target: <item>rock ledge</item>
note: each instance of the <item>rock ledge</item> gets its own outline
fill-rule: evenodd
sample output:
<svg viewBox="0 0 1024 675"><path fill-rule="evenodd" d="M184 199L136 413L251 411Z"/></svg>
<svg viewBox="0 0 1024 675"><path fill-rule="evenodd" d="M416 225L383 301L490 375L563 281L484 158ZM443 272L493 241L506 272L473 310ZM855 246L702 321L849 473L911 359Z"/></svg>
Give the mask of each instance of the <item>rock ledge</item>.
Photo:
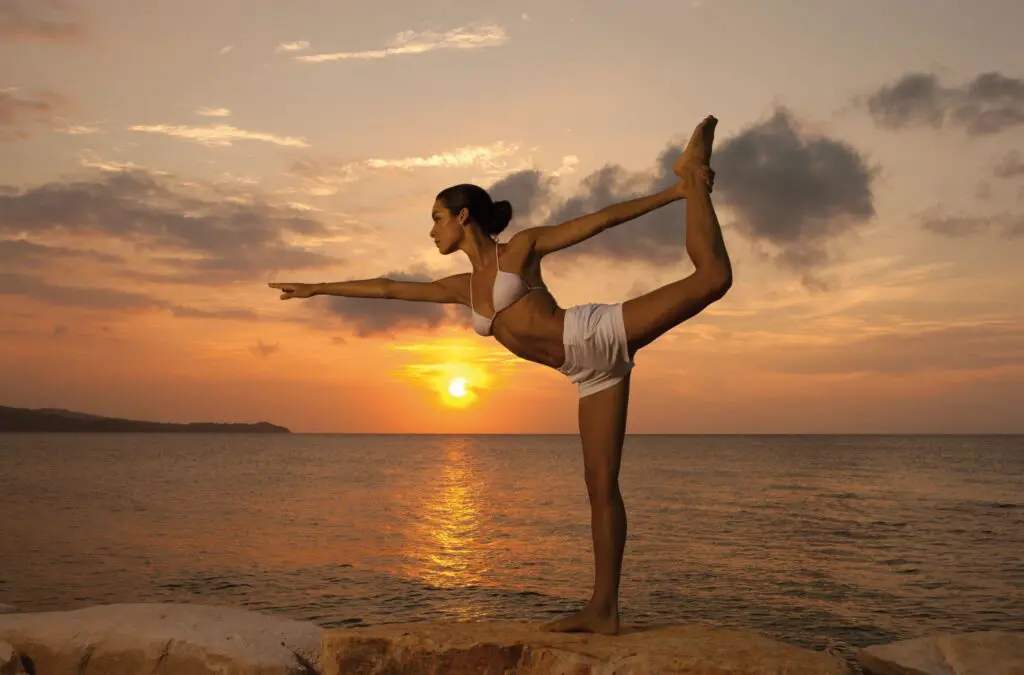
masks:
<svg viewBox="0 0 1024 675"><path fill-rule="evenodd" d="M539 631L536 625L513 623L457 623L431 622L328 630L323 635L321 668L324 675L669 675L696 673L707 675L847 675L848 664L839 657L778 642L753 633L696 626L684 626L632 631L613 637L573 634L552 634Z"/></svg>

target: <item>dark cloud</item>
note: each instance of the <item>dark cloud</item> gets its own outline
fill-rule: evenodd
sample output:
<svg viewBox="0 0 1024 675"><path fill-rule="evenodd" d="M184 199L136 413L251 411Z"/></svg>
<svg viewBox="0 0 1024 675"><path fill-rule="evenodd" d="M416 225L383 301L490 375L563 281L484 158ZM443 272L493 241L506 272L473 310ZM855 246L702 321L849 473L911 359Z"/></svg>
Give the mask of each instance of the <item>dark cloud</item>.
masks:
<svg viewBox="0 0 1024 675"><path fill-rule="evenodd" d="M55 285L30 275L0 272L0 295L17 295L26 296L49 304L92 309L130 311L160 309L166 307L167 303L144 294L99 287L80 287Z"/></svg>
<svg viewBox="0 0 1024 675"><path fill-rule="evenodd" d="M80 39L84 34L80 13L70 0L0 0L0 39L51 42L65 42Z"/></svg>
<svg viewBox="0 0 1024 675"><path fill-rule="evenodd" d="M555 184L555 177L545 176L541 171L532 169L512 173L490 186L488 190L494 200L507 200L512 204L514 217L510 231L522 228L524 221L528 220L531 214L535 214L550 204L554 197L553 189Z"/></svg>
<svg viewBox="0 0 1024 675"><path fill-rule="evenodd" d="M1024 176L1024 158L1019 151L1009 151L994 168L993 172L996 177L1004 179L1009 179Z"/></svg>
<svg viewBox="0 0 1024 675"><path fill-rule="evenodd" d="M258 316L250 310L201 310L178 305L141 293L101 287L56 285L34 276L18 273L0 272L0 295L23 296L52 305L97 310L126 311L168 311L176 317L234 320L254 320Z"/></svg>
<svg viewBox="0 0 1024 675"><path fill-rule="evenodd" d="M1024 123L1024 80L1005 76L997 72L982 73L970 81L957 86L944 87L935 73L914 72L903 76L863 99L869 113L879 127L896 130L916 127L929 126L934 128L953 127L962 129L973 137L998 133Z"/></svg>
<svg viewBox="0 0 1024 675"><path fill-rule="evenodd" d="M0 90L0 142L23 140L30 138L34 129L38 127L52 127L54 115L62 108L66 106L66 100L61 96L51 92L41 92L27 96L17 94L15 90Z"/></svg>
<svg viewBox="0 0 1024 675"><path fill-rule="evenodd" d="M142 170L108 173L89 180L56 182L21 190L0 190L0 235L27 235L30 239L55 234L101 236L132 244L140 253L150 254L158 263L171 268L170 272L152 271L153 281L180 281L190 283L215 283L262 280L268 269L281 270L324 267L341 261L305 250L288 242L289 234L314 235L329 233L325 226L302 212L252 199L229 199L222 195L204 196Z"/></svg>
<svg viewBox="0 0 1024 675"><path fill-rule="evenodd" d="M875 215L872 190L873 173L857 150L841 140L802 132L789 112L778 108L771 118L717 143L712 162L716 172L715 201L731 208L739 218L738 230L759 243L769 243L777 249L779 262L804 274L829 262L828 244L851 229L863 224ZM618 165L607 165L583 178L575 194L560 202L551 196L551 184L534 171L514 173L489 189L527 208L529 218L543 204L551 211L546 223L556 224L671 185L677 180L670 167L682 149L681 144L669 144L657 157L653 171L631 172ZM603 233L558 256L592 255L613 260L640 260L656 265L674 265L684 258L684 205L680 203L651 213Z"/></svg>
<svg viewBox="0 0 1024 675"><path fill-rule="evenodd" d="M13 240L0 240L0 264L10 268L17 264L31 264L35 267L39 264L61 259L84 260L91 260L107 264L117 264L125 262L122 257L86 249L77 249L39 244L25 239L15 239Z"/></svg>
<svg viewBox="0 0 1024 675"><path fill-rule="evenodd" d="M723 143L713 156L712 163L716 168L716 195L739 215L737 225L750 239L777 247L779 261L788 267L805 272L822 266L830 262L829 244L837 238L868 222L875 214L872 184L875 174L858 151L844 141L801 131L791 114L779 109L769 120L749 127Z"/></svg>
<svg viewBox="0 0 1024 675"><path fill-rule="evenodd" d="M341 319L344 326L360 337L390 333L397 328L435 328L450 321L450 310L443 304L397 300L384 300L369 298L355 298L336 296L327 296L326 308L328 313ZM392 280L425 282L433 279L423 274L410 274L399 272L392 272L381 276Z"/></svg>
<svg viewBox="0 0 1024 675"><path fill-rule="evenodd" d="M922 228L939 235L952 238L958 238L994 232L1009 239L1024 236L1024 216L1019 215L1001 214L993 216L944 216L936 214L927 214L921 219Z"/></svg>

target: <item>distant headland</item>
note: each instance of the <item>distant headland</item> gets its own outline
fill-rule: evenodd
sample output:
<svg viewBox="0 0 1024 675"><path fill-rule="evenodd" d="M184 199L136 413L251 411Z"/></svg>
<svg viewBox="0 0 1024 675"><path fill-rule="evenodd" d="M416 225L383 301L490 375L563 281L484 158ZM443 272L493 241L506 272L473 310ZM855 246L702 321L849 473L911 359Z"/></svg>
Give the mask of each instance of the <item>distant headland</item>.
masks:
<svg viewBox="0 0 1024 675"><path fill-rule="evenodd" d="M157 432L180 433L291 433L289 429L266 422L248 423L223 423L207 422L169 423L134 420L106 417L59 409L29 409L0 406L0 432L125 432L148 433Z"/></svg>

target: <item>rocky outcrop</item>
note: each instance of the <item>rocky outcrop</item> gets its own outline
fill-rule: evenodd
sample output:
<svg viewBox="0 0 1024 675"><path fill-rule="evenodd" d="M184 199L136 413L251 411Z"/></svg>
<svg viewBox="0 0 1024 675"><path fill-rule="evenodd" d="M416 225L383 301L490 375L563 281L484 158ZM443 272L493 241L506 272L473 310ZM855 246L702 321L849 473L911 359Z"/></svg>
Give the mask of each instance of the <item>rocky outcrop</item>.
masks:
<svg viewBox="0 0 1024 675"><path fill-rule="evenodd" d="M865 648L857 651L857 659L867 675L1024 675L1024 633L992 631L986 632L929 636Z"/></svg>
<svg viewBox="0 0 1024 675"><path fill-rule="evenodd" d="M642 675L671 675L689 673L708 675L845 675L849 668L841 658L822 652L814 652L751 633L698 626L685 626L635 631L612 637L592 635L543 633L534 625L515 623L449 623L433 622L326 630L323 637L321 664L323 675Z"/></svg>
<svg viewBox="0 0 1024 675"><path fill-rule="evenodd" d="M26 673L20 656L12 645L0 640L0 675L23 675Z"/></svg>
<svg viewBox="0 0 1024 675"><path fill-rule="evenodd" d="M0 604L0 615L5 614L18 612L17 608L13 606L1 603Z"/></svg>
<svg viewBox="0 0 1024 675"><path fill-rule="evenodd" d="M64 612L25 613L0 616L0 641L9 643L32 672L42 675L136 675L142 673L160 675L309 675L316 673L322 629L316 625L240 609L213 606L153 603L109 605Z"/></svg>
<svg viewBox="0 0 1024 675"><path fill-rule="evenodd" d="M11 613L0 616L0 675L389 675L670 675L688 673L707 675L848 675L851 667L839 655L795 647L754 633L695 625L629 630L616 637L542 633L536 624L428 622L326 630L314 624L241 609L200 605L150 603L100 606L65 612ZM857 650L857 660L867 675L1024 675L1024 633L986 632L919 638Z"/></svg>

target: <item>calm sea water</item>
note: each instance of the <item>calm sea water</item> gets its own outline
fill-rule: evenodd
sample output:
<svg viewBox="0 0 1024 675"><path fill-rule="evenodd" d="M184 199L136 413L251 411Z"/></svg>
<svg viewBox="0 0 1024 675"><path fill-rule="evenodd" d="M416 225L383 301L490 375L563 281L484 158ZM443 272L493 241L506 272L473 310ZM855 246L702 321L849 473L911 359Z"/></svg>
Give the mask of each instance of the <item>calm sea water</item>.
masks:
<svg viewBox="0 0 1024 675"><path fill-rule="evenodd" d="M235 605L335 627L430 619L547 620L577 607L589 594L592 577L589 519L578 438L572 436L108 435L30 435L0 434L0 601L28 611L67 609L101 603L163 601ZM643 625L688 622L751 629L811 648L860 646L944 631L1024 630L1024 437L630 437L626 444L621 481L631 524L621 594L625 622Z"/></svg>

